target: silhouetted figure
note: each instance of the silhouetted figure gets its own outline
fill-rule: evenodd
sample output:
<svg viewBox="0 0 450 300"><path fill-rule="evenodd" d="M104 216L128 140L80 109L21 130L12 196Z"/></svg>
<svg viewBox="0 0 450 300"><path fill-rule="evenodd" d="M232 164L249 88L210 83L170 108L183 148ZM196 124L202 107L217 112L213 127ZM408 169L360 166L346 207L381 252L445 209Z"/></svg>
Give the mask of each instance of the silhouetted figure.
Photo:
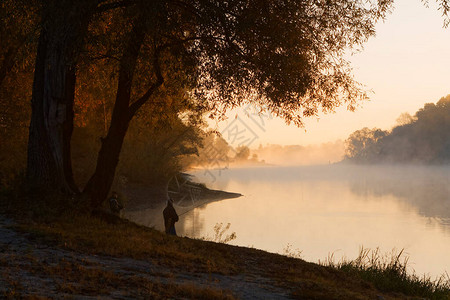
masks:
<svg viewBox="0 0 450 300"><path fill-rule="evenodd" d="M168 202L166 207L163 211L165 230L166 234L175 235L176 235L175 224L179 219L178 215L175 210L173 206L173 200L169 197Z"/></svg>
<svg viewBox="0 0 450 300"><path fill-rule="evenodd" d="M123 208L123 205L119 202L118 195L116 192L113 192L111 197L109 199L109 203L111 212L116 215L120 217L120 213Z"/></svg>

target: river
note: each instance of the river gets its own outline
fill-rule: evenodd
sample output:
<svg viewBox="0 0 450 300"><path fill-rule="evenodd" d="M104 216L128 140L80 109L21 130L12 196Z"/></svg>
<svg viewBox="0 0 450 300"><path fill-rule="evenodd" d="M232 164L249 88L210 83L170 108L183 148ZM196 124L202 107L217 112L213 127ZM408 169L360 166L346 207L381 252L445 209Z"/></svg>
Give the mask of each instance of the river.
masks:
<svg viewBox="0 0 450 300"><path fill-rule="evenodd" d="M197 238L214 236L214 226L219 223L231 224L225 235L235 232L237 237L230 244L252 247L278 253L284 253L288 247L290 253L312 262L324 261L328 257L333 256L336 262L343 258L353 259L357 257L360 247L374 249L378 247L382 253L389 253L394 249L403 250L409 258L409 270L421 276L425 274L433 278L450 271L450 194L450 167L420 167L416 166L388 167L371 167L336 165L320 166L284 167L260 167L222 170L212 178L209 171L197 171L192 173L197 181L204 182L211 188L242 193L243 197L214 202L193 209L181 216L177 229L179 235Z"/></svg>

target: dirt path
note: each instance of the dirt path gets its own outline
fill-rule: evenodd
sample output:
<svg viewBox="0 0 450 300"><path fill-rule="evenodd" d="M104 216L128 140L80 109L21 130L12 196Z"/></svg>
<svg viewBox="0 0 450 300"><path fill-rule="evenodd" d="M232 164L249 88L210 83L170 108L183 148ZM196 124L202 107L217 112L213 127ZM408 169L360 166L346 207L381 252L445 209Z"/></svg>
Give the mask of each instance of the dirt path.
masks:
<svg viewBox="0 0 450 300"><path fill-rule="evenodd" d="M240 299L289 299L289 292L275 287L269 279L254 275L241 275L227 276L211 273L194 273L183 270L162 266L149 261L93 255L71 251L44 244L36 239L30 234L17 231L13 220L0 215L0 297L29 297L58 299L62 298L83 299L137 299L158 298L158 288L170 288L176 286L181 286L187 289L191 287L225 291ZM151 298L145 291L155 291Z"/></svg>

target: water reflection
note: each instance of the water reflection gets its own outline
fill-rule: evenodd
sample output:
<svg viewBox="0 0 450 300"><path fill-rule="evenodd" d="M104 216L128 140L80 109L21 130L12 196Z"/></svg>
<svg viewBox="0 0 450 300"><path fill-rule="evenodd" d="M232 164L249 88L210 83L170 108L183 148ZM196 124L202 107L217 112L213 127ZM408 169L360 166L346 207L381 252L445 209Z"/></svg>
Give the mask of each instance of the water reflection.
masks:
<svg viewBox="0 0 450 300"><path fill-rule="evenodd" d="M184 215L177 229L183 235L194 237L210 236L215 223L231 223L231 231L237 232L237 239L232 243L281 253L288 243L294 248L303 249L303 258L310 261L324 260L332 251L337 258L344 256L353 258L357 256L359 246L370 248L380 247L382 251L389 252L394 248L400 249L405 248L411 258L412 266L419 274L427 273L436 276L450 269L450 259L447 254L450 247L450 211L449 168L442 167L426 168L413 167L367 168L347 166L321 166L317 167L266 168L231 170L225 173L210 187L241 192L246 196L209 204L200 209L196 209ZM206 180L198 173L198 181Z"/></svg>
<svg viewBox="0 0 450 300"><path fill-rule="evenodd" d="M401 201L403 201L415 207L422 216L443 218L443 224L450 216L450 168L446 167L411 167L391 167L387 168L379 167L364 168L365 170L364 174L357 180L350 182L352 192L360 196L369 193L373 195L381 197L387 194L392 194Z"/></svg>

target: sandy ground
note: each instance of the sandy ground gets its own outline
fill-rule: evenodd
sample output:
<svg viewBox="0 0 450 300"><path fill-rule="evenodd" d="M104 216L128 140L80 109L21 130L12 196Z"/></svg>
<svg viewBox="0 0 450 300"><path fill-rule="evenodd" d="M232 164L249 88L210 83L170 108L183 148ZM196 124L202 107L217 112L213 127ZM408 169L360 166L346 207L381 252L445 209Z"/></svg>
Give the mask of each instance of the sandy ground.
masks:
<svg viewBox="0 0 450 300"><path fill-rule="evenodd" d="M89 282L81 282L68 276L62 278L59 272L48 272L53 268L63 268L70 272L71 268L94 271L98 270L111 272L120 277L125 283L129 277L136 281L136 276L151 282L180 285L192 284L207 288L216 288L229 291L236 297L240 299L289 299L287 291L276 288L269 279L263 278L257 275L243 275L225 276L217 274L191 273L184 270L174 270L169 267L164 267L151 262L126 258L92 255L71 251L43 244L32 237L32 235L15 230L15 224L13 220L0 215L0 298L6 297L15 298L38 297L54 299L68 298L73 299L144 299L149 297L138 294L135 288L125 285L107 285L107 290L96 291L94 287L89 287ZM85 285L81 289L75 287ZM71 290L78 291L74 295Z"/></svg>

